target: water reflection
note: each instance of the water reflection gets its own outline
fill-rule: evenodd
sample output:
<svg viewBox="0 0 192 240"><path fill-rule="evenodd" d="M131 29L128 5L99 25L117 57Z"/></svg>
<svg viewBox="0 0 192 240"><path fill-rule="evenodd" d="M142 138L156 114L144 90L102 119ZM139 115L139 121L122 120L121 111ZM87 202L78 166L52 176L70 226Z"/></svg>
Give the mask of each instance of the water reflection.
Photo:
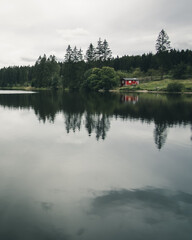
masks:
<svg viewBox="0 0 192 240"><path fill-rule="evenodd" d="M121 101L125 103L131 103L136 104L134 103L138 102L139 98L138 95L122 94L121 97Z"/></svg>
<svg viewBox="0 0 192 240"><path fill-rule="evenodd" d="M47 212L45 212L43 215L41 210L39 210L35 204L31 202L31 200L26 201L26 199L15 199L17 200L9 199L7 200L8 195L4 201L1 195L0 206L0 239L7 240L12 240L16 239L23 240L29 239L30 240L36 239L37 240L44 240L48 239L52 240L59 239L70 239L68 235L64 232L64 225L62 230L58 229L52 221L52 219L50 219L51 215L47 215ZM42 203L43 211L49 211L50 207L48 203Z"/></svg>
<svg viewBox="0 0 192 240"><path fill-rule="evenodd" d="M46 211L52 210L53 204L54 203L46 202L42 202L41 205L43 210Z"/></svg>
<svg viewBox="0 0 192 240"><path fill-rule="evenodd" d="M117 190L113 190L104 192L103 195L97 197L93 200L92 205L92 209L91 213L100 215L107 214L107 212L111 213L111 208L114 211L120 207L123 207L133 205L132 208L139 209L141 210L147 208L153 209L155 211L163 211L168 212L175 215L180 218L181 216L189 221L190 221L192 225L192 194L183 192L177 192L171 191L167 189L149 188L142 189L137 189L129 190L125 189Z"/></svg>
<svg viewBox="0 0 192 240"><path fill-rule="evenodd" d="M167 189L149 188L144 188L142 189L137 189L129 190L125 189L119 190L113 190L105 192L101 195L93 199L91 207L90 215L95 215L100 217L100 219L105 226L109 224L111 225L111 232L106 231L106 239L117 239L113 236L117 236L121 239L132 239L136 240L141 239L145 239L149 240L156 239L189 239L192 234L192 194L184 192L171 191ZM103 235L103 239L105 239L104 234Z"/></svg>
<svg viewBox="0 0 192 240"><path fill-rule="evenodd" d="M0 94L31 94L36 92L33 91L29 91L15 90L0 90Z"/></svg>
<svg viewBox="0 0 192 240"><path fill-rule="evenodd" d="M170 128L174 125L181 125L192 124L192 97L189 95L176 95L142 94L126 94L122 95L114 94L96 94L61 92L46 91L37 94L13 95L0 95L0 104L5 107L34 109L35 113L39 120L45 123L47 121L54 123L56 115L61 112L63 113L65 126L68 133L71 131L80 131L82 127L85 127L90 137L94 132L97 140L101 139L105 139L110 128L110 118L120 118L124 120L135 119L148 123L155 122L154 136L154 140L157 147L160 150L165 144L168 133L168 128Z"/></svg>
<svg viewBox="0 0 192 240"><path fill-rule="evenodd" d="M157 124L155 125L154 134L154 139L158 149L160 150L162 148L166 141L167 135L167 125L163 123L159 123L161 124Z"/></svg>
<svg viewBox="0 0 192 240"><path fill-rule="evenodd" d="M113 94L94 94L51 92L43 92L37 94L13 95L0 95L0 129L1 133L0 146L0 239L7 240L34 240L55 239L114 240L118 239L125 240L129 239L138 240L144 239L189 240L192 234L192 191L191 187L192 175L191 147L192 103L191 96L176 96L141 94L135 96L138 100L122 102L123 95ZM134 93L129 99L135 99ZM153 186L150 188L144 186Z"/></svg>
<svg viewBox="0 0 192 240"><path fill-rule="evenodd" d="M191 133L192 131L192 125L191 127ZM192 140L192 135L191 137L191 142Z"/></svg>

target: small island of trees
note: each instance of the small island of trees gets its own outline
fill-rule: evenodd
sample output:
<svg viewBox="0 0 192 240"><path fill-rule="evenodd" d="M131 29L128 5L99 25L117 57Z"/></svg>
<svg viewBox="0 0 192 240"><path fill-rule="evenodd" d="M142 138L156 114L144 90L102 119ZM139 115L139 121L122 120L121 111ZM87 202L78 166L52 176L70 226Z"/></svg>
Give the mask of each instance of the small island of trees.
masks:
<svg viewBox="0 0 192 240"><path fill-rule="evenodd" d="M150 53L133 56L125 55L121 57L113 57L112 52L106 39L99 39L96 48L91 42L88 47L84 56L82 50L77 48L76 46L72 47L68 45L63 61L57 61L56 57L52 55L48 57L45 55L39 57L33 66L14 66L0 69L0 88L8 88L17 87L19 88L26 87L56 89L60 88L74 90L85 89L90 91L109 90L118 87L120 79L124 77L136 77L144 80L145 81L161 80L165 78L174 79L189 79L192 75L192 51L188 49L186 50L180 50L172 49L170 43L167 33L162 29L158 36L156 43L156 54Z"/></svg>

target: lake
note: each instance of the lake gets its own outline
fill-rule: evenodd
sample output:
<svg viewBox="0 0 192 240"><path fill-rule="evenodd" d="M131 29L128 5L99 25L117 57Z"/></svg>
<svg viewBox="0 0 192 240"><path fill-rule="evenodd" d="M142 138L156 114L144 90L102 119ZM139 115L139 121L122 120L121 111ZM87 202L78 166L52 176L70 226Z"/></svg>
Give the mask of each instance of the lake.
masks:
<svg viewBox="0 0 192 240"><path fill-rule="evenodd" d="M117 240L163 240L191 240L192 231L192 95L131 94L93 94L47 91L32 93L12 91L0 92L0 239L7 240Z"/></svg>

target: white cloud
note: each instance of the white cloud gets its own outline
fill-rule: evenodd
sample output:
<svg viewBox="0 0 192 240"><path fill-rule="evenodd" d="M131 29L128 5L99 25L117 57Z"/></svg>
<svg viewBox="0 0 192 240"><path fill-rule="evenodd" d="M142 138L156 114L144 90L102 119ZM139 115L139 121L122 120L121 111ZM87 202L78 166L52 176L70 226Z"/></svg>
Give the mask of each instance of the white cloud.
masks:
<svg viewBox="0 0 192 240"><path fill-rule="evenodd" d="M0 41L0 67L11 65L24 65L29 63L28 59L37 59L39 55L46 54L48 55L53 53L59 58L63 58L66 49L68 45L80 47L85 51L90 43L96 44L99 38L107 39L114 55L134 54L140 54L155 51L155 42L159 32L163 27L169 35L173 47L181 49L192 48L192 17L191 12L192 4L191 0L172 0L168 1L162 0L157 1L151 0L121 0L117 1L113 0L41 0L16 0L0 0L0 28L1 32Z"/></svg>
<svg viewBox="0 0 192 240"><path fill-rule="evenodd" d="M81 28L78 28L74 29L58 29L57 32L62 38L68 40L72 40L74 38L83 37L88 35L88 31L85 30Z"/></svg>

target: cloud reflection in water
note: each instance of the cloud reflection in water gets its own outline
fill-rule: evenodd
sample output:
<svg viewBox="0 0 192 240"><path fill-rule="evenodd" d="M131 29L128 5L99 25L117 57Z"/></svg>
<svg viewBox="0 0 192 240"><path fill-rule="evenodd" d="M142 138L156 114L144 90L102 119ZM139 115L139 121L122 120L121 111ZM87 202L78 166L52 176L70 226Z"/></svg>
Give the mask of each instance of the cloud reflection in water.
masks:
<svg viewBox="0 0 192 240"><path fill-rule="evenodd" d="M128 190L124 189L107 191L93 199L89 214L100 217L103 224L109 224L114 235L119 234L119 239L189 239L192 235L192 194L178 191L179 192L170 191L166 189L152 188L146 188L142 189L138 189Z"/></svg>

